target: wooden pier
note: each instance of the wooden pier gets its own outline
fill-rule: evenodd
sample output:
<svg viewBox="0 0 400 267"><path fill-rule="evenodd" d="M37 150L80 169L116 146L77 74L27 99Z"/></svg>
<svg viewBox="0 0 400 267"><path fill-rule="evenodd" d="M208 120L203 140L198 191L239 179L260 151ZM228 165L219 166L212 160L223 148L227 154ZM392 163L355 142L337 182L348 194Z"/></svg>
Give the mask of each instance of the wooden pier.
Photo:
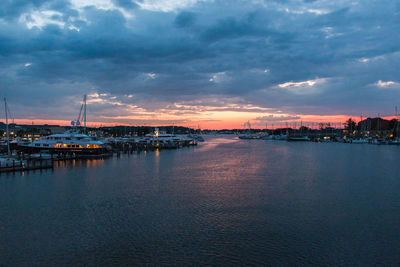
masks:
<svg viewBox="0 0 400 267"><path fill-rule="evenodd" d="M53 161L50 159L29 159L25 160L10 160L9 162L0 164L0 173L7 172L27 171L31 170L46 169L53 168Z"/></svg>

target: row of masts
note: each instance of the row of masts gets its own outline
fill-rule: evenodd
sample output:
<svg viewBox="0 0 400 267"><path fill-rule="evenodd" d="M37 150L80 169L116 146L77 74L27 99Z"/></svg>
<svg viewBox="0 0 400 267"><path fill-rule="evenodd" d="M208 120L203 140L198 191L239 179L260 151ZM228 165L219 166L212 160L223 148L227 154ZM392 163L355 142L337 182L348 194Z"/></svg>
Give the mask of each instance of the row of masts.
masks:
<svg viewBox="0 0 400 267"><path fill-rule="evenodd" d="M336 129L344 127L342 123L304 123L303 125L303 121L298 122L294 121L295 122L286 122L284 127L280 124L278 124L278 129L272 122L270 129L268 127L268 123L265 123L265 129L267 130L273 130L293 127L295 130L299 124L299 129L301 130L303 126L307 127L308 128L315 129L315 127L320 127L320 128L324 126L328 128L336 128ZM397 132L399 132L400 126L400 115L399 115L397 106L395 106L395 110L396 126L395 128ZM252 130L251 124L249 120L241 125L244 126L242 127L249 129L247 130ZM378 120L377 124L378 122L377 128L379 129L381 128L380 121ZM360 122L363 121L363 114L361 114L360 117ZM363 132L367 130L363 128L360 130ZM380 114L378 112L378 118L380 118ZM339 127L337 126L340 125Z"/></svg>

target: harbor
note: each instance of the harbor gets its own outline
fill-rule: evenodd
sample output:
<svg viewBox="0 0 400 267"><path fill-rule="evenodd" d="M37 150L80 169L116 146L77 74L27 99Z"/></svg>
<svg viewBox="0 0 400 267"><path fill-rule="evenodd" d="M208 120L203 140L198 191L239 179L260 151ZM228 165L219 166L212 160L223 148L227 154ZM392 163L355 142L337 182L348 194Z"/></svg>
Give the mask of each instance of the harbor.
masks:
<svg viewBox="0 0 400 267"><path fill-rule="evenodd" d="M193 146L196 146L198 141L196 139L185 137L170 136L167 138L159 138L155 137L149 138L142 138L138 139L133 137L115 138L110 139L101 144L104 149L92 151L94 150L70 149L67 144L65 149L61 148L49 150L47 145L44 150L37 147L32 148L26 145L15 147L9 154L4 154L0 159L0 172L24 171L41 169L52 168L52 162L57 161L83 159L90 159L105 158L115 156L119 156L122 154L131 154L135 152L139 153L142 151L151 151L169 149L176 149Z"/></svg>
<svg viewBox="0 0 400 267"><path fill-rule="evenodd" d="M31 137L14 135L16 125L10 130L8 118L9 114L9 110L6 99L4 98L5 113L6 117L5 122L5 139L0 144L0 149L3 153L0 157L0 172L8 172L25 171L50 168L53 166L52 162L60 160L105 158L113 156L114 154L118 156L122 153L129 153L152 150L175 149L192 146L196 146L198 142L204 141L203 137L197 134L177 135L160 131L158 127L153 127L150 132L141 136L125 134L122 136L100 136L87 134L90 130L97 134L96 129L88 129L86 118L87 106L86 95L84 95L79 114L76 120L71 121L71 126L66 129L64 133L50 133L42 135L30 133Z"/></svg>
<svg viewBox="0 0 400 267"><path fill-rule="evenodd" d="M397 110L395 116L390 119L380 118L361 118L357 124L352 118L341 124L319 123L317 128L312 124L301 123L297 128L297 122L293 122L290 128L290 122L286 122L286 127L281 127L270 129L266 125L265 129L252 129L249 121L244 124L248 129L217 130L204 130L178 126L125 126L103 127L96 128L87 126L87 95L84 95L77 118L71 121L71 126L45 125L34 126L10 124L9 119L10 110L6 98L4 100L5 120L3 138L0 143L0 172L13 172L52 168L55 161L84 159L106 158L116 155L138 153L142 151L153 151L177 149L194 146L205 141L204 136L224 134L232 135L239 139L251 140L300 142L339 143L353 144L400 145L400 125Z"/></svg>
<svg viewBox="0 0 400 267"><path fill-rule="evenodd" d="M77 125L68 126L64 133L47 134L31 138L15 135L15 124L13 130L13 134L4 140L0 147L3 152L2 161L0 165L0 172L12 172L51 168L54 161L84 159L104 158L126 154L139 153L143 151L169 150L195 146L204 141L205 137L209 136L228 135L241 139L265 141L309 142L330 143L360 144L383 145L400 145L398 137L399 127L397 120L391 122L390 127L384 128L385 120L378 118L373 119L367 119L371 125L380 123L380 130L376 127L363 128L364 122L341 128L327 127L320 129L314 129L303 126L299 128L258 129L236 130L229 131L225 130L220 132L187 128L181 128L179 134L175 134L175 127L130 127L124 126L124 131L112 132L119 128L108 128L104 130Z"/></svg>

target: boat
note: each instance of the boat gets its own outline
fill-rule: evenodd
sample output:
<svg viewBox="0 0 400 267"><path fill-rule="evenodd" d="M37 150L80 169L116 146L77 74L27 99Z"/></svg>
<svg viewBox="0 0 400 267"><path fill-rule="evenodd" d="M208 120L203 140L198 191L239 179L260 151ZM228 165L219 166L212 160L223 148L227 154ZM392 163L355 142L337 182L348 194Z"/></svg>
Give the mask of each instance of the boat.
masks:
<svg viewBox="0 0 400 267"><path fill-rule="evenodd" d="M29 144L22 144L20 147L33 153L40 153L45 151L51 153L64 153L87 154L99 154L108 152L107 146L102 142L97 140L93 137L89 136L85 134L82 134L75 130L70 130L60 134L54 134L40 138L40 139Z"/></svg>
<svg viewBox="0 0 400 267"><path fill-rule="evenodd" d="M286 140L291 141L311 141L311 139L307 136L301 136L297 137L291 136L293 137L288 137L288 139Z"/></svg>
<svg viewBox="0 0 400 267"><path fill-rule="evenodd" d="M204 142L205 140L202 135L202 132L199 124L197 131L196 129L196 133L191 134L191 132L188 136L187 134L187 137L192 139L196 141L197 142Z"/></svg>
<svg viewBox="0 0 400 267"><path fill-rule="evenodd" d="M201 135L195 134L189 134L187 137L192 139L198 142L203 142L205 141L203 137Z"/></svg>
<svg viewBox="0 0 400 267"><path fill-rule="evenodd" d="M71 121L72 129L67 131L62 134L54 134L43 137L31 143L23 143L19 146L31 153L51 153L76 154L95 155L107 153L109 152L109 148L102 142L93 137L86 134L86 96L85 94L83 100L77 120ZM81 118L83 119L84 123L83 133L81 133L79 128Z"/></svg>
<svg viewBox="0 0 400 267"><path fill-rule="evenodd" d="M281 135L274 135L273 138L275 140L287 140L288 139L288 135L284 134L279 134Z"/></svg>
<svg viewBox="0 0 400 267"><path fill-rule="evenodd" d="M383 138L376 138L372 140L372 144L379 145L385 145L389 144L389 142Z"/></svg>
<svg viewBox="0 0 400 267"><path fill-rule="evenodd" d="M239 137L238 135L239 139L261 139L261 135L257 134L253 134L249 133L247 134L239 135Z"/></svg>
<svg viewBox="0 0 400 267"><path fill-rule="evenodd" d="M0 149L1 152L5 152L8 154L0 156L0 170L3 170L9 168L13 168L16 166L23 166L23 165L22 161L15 159L12 155L10 147L9 129L8 120L9 111L7 103L6 98L4 98L5 109L6 121L6 140L3 142L1 142L2 147Z"/></svg>
<svg viewBox="0 0 400 267"><path fill-rule="evenodd" d="M396 139L389 141L388 144L391 145L400 145L400 139Z"/></svg>
<svg viewBox="0 0 400 267"><path fill-rule="evenodd" d="M142 142L145 142L149 144L158 144L179 145L177 146L182 145L190 143L193 144L197 144L197 139L192 136L178 136L174 134L169 134L164 132L160 132L159 128L155 128L155 129L152 133L146 134L144 138L141 139Z"/></svg>
<svg viewBox="0 0 400 267"><path fill-rule="evenodd" d="M272 135L265 134L267 135L263 135L261 138L261 139L266 140L274 140L274 136Z"/></svg>
<svg viewBox="0 0 400 267"><path fill-rule="evenodd" d="M253 139L261 139L262 136L260 134L254 133L252 131L250 121L247 122L243 125L248 127L248 132L240 135L237 137L240 139L250 140Z"/></svg>
<svg viewBox="0 0 400 267"><path fill-rule="evenodd" d="M367 144L368 142L368 140L367 139L359 138L360 139L355 139L351 140L351 143L354 144Z"/></svg>

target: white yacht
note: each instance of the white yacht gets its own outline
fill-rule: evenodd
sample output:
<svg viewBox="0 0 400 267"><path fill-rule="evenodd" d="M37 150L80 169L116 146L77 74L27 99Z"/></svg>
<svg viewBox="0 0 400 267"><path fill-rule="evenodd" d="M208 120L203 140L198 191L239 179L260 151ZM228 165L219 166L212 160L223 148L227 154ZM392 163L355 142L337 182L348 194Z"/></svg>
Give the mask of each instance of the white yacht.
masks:
<svg viewBox="0 0 400 267"><path fill-rule="evenodd" d="M24 144L20 146L28 149L32 151L40 151L47 150L50 152L67 152L82 153L80 152L89 153L100 153L106 151L106 147L104 143L97 140L93 137L71 130L61 134L54 134L40 138L40 139L29 144Z"/></svg>
<svg viewBox="0 0 400 267"><path fill-rule="evenodd" d="M154 132L147 134L146 135L144 139L145 140L148 142L152 143L153 142L173 142L177 144L179 144L185 142L191 142L195 141L195 139L191 137L187 136L178 136L173 134L169 134L164 132L160 132L158 128L155 128Z"/></svg>

